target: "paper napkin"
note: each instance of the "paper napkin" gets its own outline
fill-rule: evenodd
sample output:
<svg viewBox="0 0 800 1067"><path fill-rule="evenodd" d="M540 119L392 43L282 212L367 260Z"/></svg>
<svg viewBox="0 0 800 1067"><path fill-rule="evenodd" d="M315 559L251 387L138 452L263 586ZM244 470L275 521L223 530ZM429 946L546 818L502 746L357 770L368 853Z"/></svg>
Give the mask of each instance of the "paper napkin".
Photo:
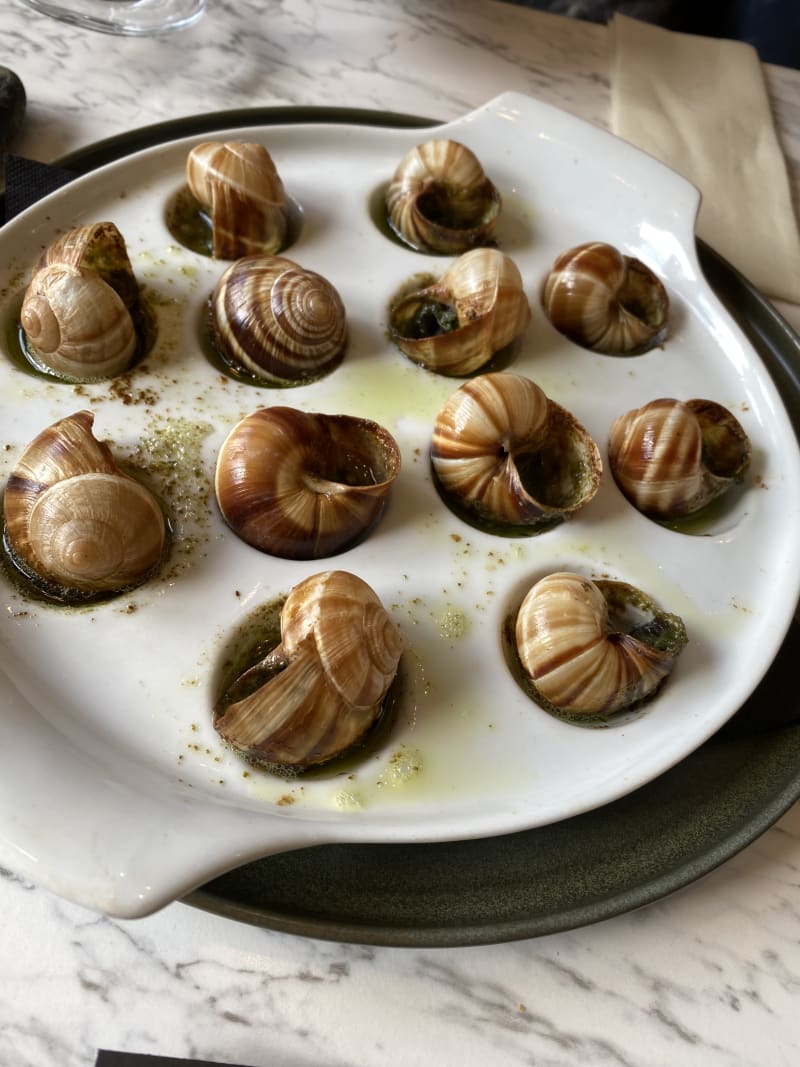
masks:
<svg viewBox="0 0 800 1067"><path fill-rule="evenodd" d="M611 26L614 45L612 72L612 131L672 167L698 187L703 197L696 232L768 296L800 304L800 242L785 160L776 135L761 65L755 50L748 44L674 32L617 14Z"/></svg>

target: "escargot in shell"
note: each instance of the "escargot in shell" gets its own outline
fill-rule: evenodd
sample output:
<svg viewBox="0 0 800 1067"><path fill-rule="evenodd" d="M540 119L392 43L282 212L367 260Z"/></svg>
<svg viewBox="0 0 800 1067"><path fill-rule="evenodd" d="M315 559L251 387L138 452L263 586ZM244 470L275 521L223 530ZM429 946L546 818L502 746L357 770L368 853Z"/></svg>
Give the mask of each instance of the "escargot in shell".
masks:
<svg viewBox="0 0 800 1067"><path fill-rule="evenodd" d="M603 466L596 443L572 414L546 396L539 386L527 378L508 372L483 374L463 384L444 405L436 419L431 442L431 459L434 476L446 502L460 515L480 525L536 532L571 515L589 502L598 490Z"/></svg>
<svg viewBox="0 0 800 1067"><path fill-rule="evenodd" d="M399 163L386 192L387 219L392 230L408 245L418 251L440 254L457 254L472 248L492 243L501 205L501 194L485 173L479 160L471 150L457 141L435 139L418 145L409 151Z"/></svg>
<svg viewBox="0 0 800 1067"><path fill-rule="evenodd" d="M71 230L49 246L37 264L23 298L20 321L26 352L32 363L42 370L72 381L86 381L119 375L130 367L145 342L143 315L138 284L129 259L124 239L113 222L101 222Z"/></svg>
<svg viewBox="0 0 800 1067"><path fill-rule="evenodd" d="M236 699L223 698L215 713L215 728L229 743L255 761L278 766L301 768L323 763L357 746L380 716L385 697L396 675L403 647L402 634L369 584L347 571L326 571L307 578L292 589L281 611L281 642L263 661L247 670L228 690ZM236 691L250 691L240 698Z"/></svg>
<svg viewBox="0 0 800 1067"><path fill-rule="evenodd" d="M438 373L449 375L467 375L482 367L498 352L523 333L532 317L518 268L508 256L493 248L479 248L464 253L445 272L438 281L401 297L390 309L390 331L393 341L410 359Z"/></svg>
<svg viewBox="0 0 800 1067"><path fill-rule="evenodd" d="M574 718L609 715L631 709L654 696L670 674L687 641L685 626L679 616L661 611L647 594L622 581L592 580L572 572L557 572L540 579L527 593L516 616L515 633L517 655L536 699L546 708Z"/></svg>
<svg viewBox="0 0 800 1067"><path fill-rule="evenodd" d="M610 430L608 446L609 466L620 489L630 502L645 515L661 520L679 519L696 513L721 496L733 485L741 481L750 462L751 446L744 429L729 409L713 401L701 399L681 400L660 397L615 419Z"/></svg>
<svg viewBox="0 0 800 1067"><path fill-rule="evenodd" d="M346 312L338 291L326 278L283 257L254 255L239 259L228 267L219 280L211 299L211 319L212 339L220 355L232 368L266 384L295 384L321 377L335 368L343 357L347 342Z"/></svg>
<svg viewBox="0 0 800 1067"><path fill-rule="evenodd" d="M212 247L214 258L234 259L253 254L274 254L286 246L289 221L289 206L282 181L267 149L262 144L245 142L206 142L192 148L186 162L186 178L189 189L210 220L212 231Z"/></svg>
<svg viewBox="0 0 800 1067"><path fill-rule="evenodd" d="M304 412L289 407L275 406L251 412L232 429L219 451L215 481L217 502L224 519L242 540L268 554L291 559L314 559L337 554L361 541L381 518L390 488L400 471L401 460L398 445L389 432L375 422L351 416Z"/></svg>
<svg viewBox="0 0 800 1067"><path fill-rule="evenodd" d="M95 438L92 431L94 416L91 411L80 411L47 427L23 451L10 475L3 498L4 546L13 565L40 591L59 600L77 600L100 594L110 594L134 588L150 576L162 558L166 539L166 523L160 504L145 486L119 469L108 446Z"/></svg>
<svg viewBox="0 0 800 1067"><path fill-rule="evenodd" d="M666 336L668 327L669 298L662 283L652 270L639 260L621 253L611 245L600 242L589 242L570 249L557 257L545 281L543 299L545 312L557 330L580 345L600 353L626 355L640 354L660 344Z"/></svg>

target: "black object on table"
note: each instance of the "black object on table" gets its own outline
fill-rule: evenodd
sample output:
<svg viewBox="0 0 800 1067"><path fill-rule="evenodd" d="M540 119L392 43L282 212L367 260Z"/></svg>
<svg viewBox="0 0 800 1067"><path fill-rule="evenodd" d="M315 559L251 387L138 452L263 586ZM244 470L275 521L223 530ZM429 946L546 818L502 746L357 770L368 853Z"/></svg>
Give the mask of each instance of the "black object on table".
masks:
<svg viewBox="0 0 800 1067"><path fill-rule="evenodd" d="M5 151L20 128L26 111L26 94L22 83L18 76L8 68L0 66L0 152Z"/></svg>

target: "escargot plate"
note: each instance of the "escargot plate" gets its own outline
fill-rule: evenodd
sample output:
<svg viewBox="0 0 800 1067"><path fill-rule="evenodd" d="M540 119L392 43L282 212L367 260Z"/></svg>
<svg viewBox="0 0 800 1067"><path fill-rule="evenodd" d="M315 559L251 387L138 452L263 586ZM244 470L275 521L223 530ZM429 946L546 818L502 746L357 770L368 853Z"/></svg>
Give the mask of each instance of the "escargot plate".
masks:
<svg viewBox="0 0 800 1067"><path fill-rule="evenodd" d="M177 245L165 223L165 206L182 181L187 153L211 131L135 153L71 183L0 230L0 484L5 485L17 457L40 430L85 409L122 468L139 472L163 504L171 525L165 559L143 584L110 601L69 609L34 600L1 571L0 665L4 678L4 766L0 781L0 865L106 913L144 915L245 859L316 843L441 841L502 834L555 822L604 804L649 781L697 747L738 709L769 668L791 621L800 588L800 456L789 418L763 361L702 278L692 230L699 196L685 181L607 133L523 96L508 93L459 120L427 129L302 122L213 129L215 141L264 143L304 219L292 258L331 282L348 312L347 356L324 376L291 387L256 386L225 374L207 342L208 297L228 264ZM387 312L394 294L419 275L440 276L454 256L418 253L394 237L381 216L385 190L399 159L428 138L464 143L480 160L503 200L492 240L517 267L532 314L523 336L485 370L526 377L583 426L599 448L603 472L591 504L534 537L501 536L450 511L434 485L429 451L435 419L459 383L410 361L391 341ZM215 731L213 714L228 670L268 631L290 591L314 574L332 566L368 584L404 642L390 708L359 751L293 778L248 763ZM215 462L229 430L256 409L290 407L300 413L331 412L380 425L396 442L403 462L380 522L330 563L266 555L233 533L213 499ZM510 622L529 588L555 571L629 584L684 622L688 640L666 684L648 704L601 729L549 715L524 691L505 653ZM92 221L112 221L127 238L156 319L151 352L120 379L77 386L36 375L16 348L22 278L56 235ZM702 398L732 411L751 443L751 462L736 490L677 530L651 520L631 506L609 470L607 444L613 420L659 397ZM590 241L605 243L654 268L670 298L669 331L660 344L631 361L588 352L553 330L540 305L543 281L559 253Z"/></svg>

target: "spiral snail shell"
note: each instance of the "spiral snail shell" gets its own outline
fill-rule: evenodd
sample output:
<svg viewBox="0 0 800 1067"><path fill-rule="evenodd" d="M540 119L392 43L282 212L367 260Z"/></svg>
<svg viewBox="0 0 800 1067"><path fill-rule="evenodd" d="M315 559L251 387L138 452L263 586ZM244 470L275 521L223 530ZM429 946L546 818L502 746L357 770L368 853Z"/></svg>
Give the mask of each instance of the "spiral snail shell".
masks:
<svg viewBox="0 0 800 1067"><path fill-rule="evenodd" d="M480 248L463 253L445 272L437 282L403 296L390 308L390 330L393 341L409 358L435 372L447 375L467 375L483 366L499 351L520 335L529 324L531 313L518 268L510 258L496 249Z"/></svg>
<svg viewBox="0 0 800 1067"><path fill-rule="evenodd" d="M20 323L28 356L36 366L57 376L77 381L111 377L126 371L133 361L140 343L141 319L139 287L132 269L123 237L113 223L101 222L69 231L50 246L38 262L24 296L20 314Z"/></svg>
<svg viewBox="0 0 800 1067"><path fill-rule="evenodd" d="M167 529L161 507L147 488L118 469L108 446L94 437L92 430L94 415L89 411L80 411L47 427L25 448L9 478L3 499L4 543L13 564L41 591L62 601L123 591L140 584L151 574L163 556Z"/></svg>
<svg viewBox="0 0 800 1067"><path fill-rule="evenodd" d="M541 579L528 592L519 608L514 629L518 656L536 698L550 710L576 717L609 715L632 708L655 695L672 670L687 641L685 626L678 616L660 611L650 597L624 582L602 580L592 581L576 573L558 572Z"/></svg>
<svg viewBox="0 0 800 1067"><path fill-rule="evenodd" d="M215 726L222 737L253 760L273 765L301 768L326 762L357 745L381 715L384 700L397 671L403 647L403 636L372 588L356 575L343 571L327 571L307 578L292 589L281 611L281 642L262 662L250 668L228 691L234 694L253 678L266 680L251 692L231 702L226 694L215 711Z"/></svg>
<svg viewBox="0 0 800 1067"><path fill-rule="evenodd" d="M391 486L400 471L401 455L393 436L375 422L350 416L307 413L288 407L273 406L250 413L232 429L219 451L215 480L216 496L223 518L243 541L270 555L293 559L314 559L337 554L361 541L380 518Z"/></svg>
<svg viewBox="0 0 800 1067"><path fill-rule="evenodd" d="M745 431L730 411L714 401L693 399L684 402L671 398L659 398L616 418L610 430L608 446L609 466L620 489L630 502L645 515L662 520L678 519L695 513L722 495L734 484L741 481L750 461L751 447Z"/></svg>
<svg viewBox="0 0 800 1067"><path fill-rule="evenodd" d="M465 383L446 401L435 422L430 449L433 473L446 501L467 519L490 526L518 528L534 532L570 516L589 502L598 490L603 466L596 443L571 414L550 399L533 381L508 371L481 375Z"/></svg>
<svg viewBox="0 0 800 1067"><path fill-rule="evenodd" d="M409 151L398 164L386 193L387 218L391 228L404 242L417 251L452 255L492 242L501 206L501 195L488 177L476 155L463 144L452 140L436 139L418 145Z"/></svg>
<svg viewBox="0 0 800 1067"><path fill-rule="evenodd" d="M543 299L545 311L555 328L573 341L594 351L607 354L640 354L660 344L667 335L669 302L665 288L653 271L637 259L624 255L611 245L600 242L591 242L574 247L557 257L545 281Z"/></svg>
<svg viewBox="0 0 800 1067"><path fill-rule="evenodd" d="M214 258L235 259L252 254L274 254L286 246L289 214L284 186L267 149L261 143L205 142L192 149L187 157L186 178L189 189L211 220Z"/></svg>
<svg viewBox="0 0 800 1067"><path fill-rule="evenodd" d="M345 309L337 290L321 275L303 268L291 260L276 256L247 256L230 265L218 281L211 299L211 324L213 340L222 358L233 368L267 384L295 384L321 377L335 368L343 357L347 342L347 329Z"/></svg>

